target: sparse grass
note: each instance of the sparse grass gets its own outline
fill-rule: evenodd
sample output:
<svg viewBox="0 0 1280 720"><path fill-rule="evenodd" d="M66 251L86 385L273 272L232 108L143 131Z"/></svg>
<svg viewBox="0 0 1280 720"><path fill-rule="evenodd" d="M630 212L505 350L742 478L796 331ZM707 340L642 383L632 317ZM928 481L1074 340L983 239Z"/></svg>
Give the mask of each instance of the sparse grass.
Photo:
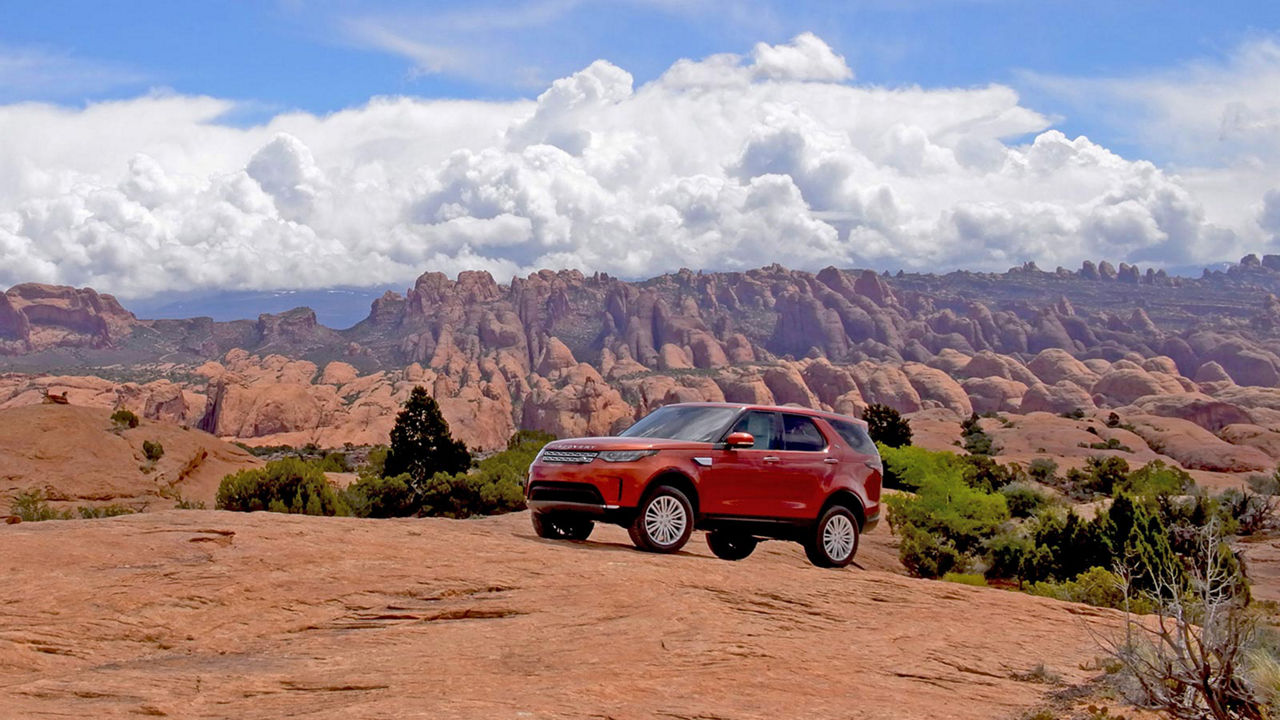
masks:
<svg viewBox="0 0 1280 720"><path fill-rule="evenodd" d="M77 508L78 515L82 519L97 519L130 514L135 514L136 510L117 503L101 506L81 506Z"/></svg>
<svg viewBox="0 0 1280 720"><path fill-rule="evenodd" d="M966 573L948 572L941 578L944 582L948 582L978 587L988 587L988 584L983 575L974 573Z"/></svg>

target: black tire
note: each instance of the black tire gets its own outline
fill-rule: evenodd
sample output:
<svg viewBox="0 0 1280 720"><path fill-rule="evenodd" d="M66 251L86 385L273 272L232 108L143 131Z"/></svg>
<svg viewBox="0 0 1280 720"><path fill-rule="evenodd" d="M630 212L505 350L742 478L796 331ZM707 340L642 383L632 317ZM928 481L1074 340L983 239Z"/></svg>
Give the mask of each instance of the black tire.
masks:
<svg viewBox="0 0 1280 720"><path fill-rule="evenodd" d="M591 519L577 518L571 516L531 512L532 525L536 534L541 538L557 540L586 540L594 529L594 523Z"/></svg>
<svg viewBox="0 0 1280 720"><path fill-rule="evenodd" d="M809 559L815 566L827 568L844 568L852 562L857 553L860 536L860 529L857 519L849 509L840 505L834 505L825 511L811 531L804 543L805 550Z"/></svg>
<svg viewBox="0 0 1280 720"><path fill-rule="evenodd" d="M653 489L637 509L636 517L628 528L630 537L637 548L650 552L673 553L681 549L688 541L693 531L695 521L692 504L684 493L675 488L663 485Z"/></svg>
<svg viewBox="0 0 1280 720"><path fill-rule="evenodd" d="M717 557L726 560L734 561L743 559L751 555L759 542L756 538L745 534L719 530L707 533L706 539L709 548Z"/></svg>

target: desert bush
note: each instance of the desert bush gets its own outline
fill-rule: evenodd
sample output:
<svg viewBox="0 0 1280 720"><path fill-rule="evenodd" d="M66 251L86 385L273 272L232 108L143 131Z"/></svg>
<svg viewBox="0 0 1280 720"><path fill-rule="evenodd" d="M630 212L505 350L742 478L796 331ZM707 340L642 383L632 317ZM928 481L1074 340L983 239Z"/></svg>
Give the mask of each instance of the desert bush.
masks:
<svg viewBox="0 0 1280 720"><path fill-rule="evenodd" d="M1271 496L1256 494L1246 490L1228 489L1218 496L1219 514L1223 522L1234 534L1245 535L1252 535L1275 526L1276 501Z"/></svg>
<svg viewBox="0 0 1280 720"><path fill-rule="evenodd" d="M1280 470L1270 475L1253 474L1248 477L1247 482L1250 488L1256 493L1269 496L1280 495Z"/></svg>
<svg viewBox="0 0 1280 720"><path fill-rule="evenodd" d="M164 454L164 449L161 442L147 440L143 442L142 448L145 457L152 462L158 461Z"/></svg>
<svg viewBox="0 0 1280 720"><path fill-rule="evenodd" d="M1004 486L999 491L1005 498L1011 516L1017 518L1027 518L1036 514L1050 504L1050 499L1048 495L1032 485L1020 482L1016 482Z"/></svg>
<svg viewBox="0 0 1280 720"><path fill-rule="evenodd" d="M206 505L204 501L190 499L179 495L176 499L174 509L185 510L202 510L206 509Z"/></svg>
<svg viewBox="0 0 1280 720"><path fill-rule="evenodd" d="M523 431L515 434L509 441L507 450L480 461L471 472L451 474L439 473L422 486L416 486L422 514L461 517L480 514L497 514L525 508L523 486L530 465L543 446L556 438L546 433Z"/></svg>
<svg viewBox="0 0 1280 720"><path fill-rule="evenodd" d="M905 569L913 576L925 578L938 578L953 572L965 572L974 563L974 558L960 551L951 539L939 533L933 533L909 524L896 531L900 533L899 557Z"/></svg>
<svg viewBox="0 0 1280 720"><path fill-rule="evenodd" d="M1050 458L1037 458L1032 460L1028 466L1027 471L1031 478L1039 482L1047 484L1053 484L1057 478L1058 464Z"/></svg>
<svg viewBox="0 0 1280 720"><path fill-rule="evenodd" d="M1020 466L1015 463L1007 465L1001 465L987 454L957 456L957 461L961 466L964 479L969 486L985 492L995 492L1012 483L1022 480L1024 476Z"/></svg>
<svg viewBox="0 0 1280 720"><path fill-rule="evenodd" d="M347 454L337 451L330 451L323 454L310 460L313 465L323 472L342 473L350 471L350 467L347 461Z"/></svg>
<svg viewBox="0 0 1280 720"><path fill-rule="evenodd" d="M1125 452L1132 452L1132 449L1122 444L1118 439L1113 437L1103 441L1088 443L1079 443L1080 447L1097 450L1113 450Z"/></svg>
<svg viewBox="0 0 1280 720"><path fill-rule="evenodd" d="M383 518L408 516L417 513L418 507L408 474L403 474L389 478L371 474L365 475L345 490L345 496L353 515L361 517Z"/></svg>
<svg viewBox="0 0 1280 720"><path fill-rule="evenodd" d="M1032 594L1065 601L1082 603L1100 607L1120 609L1141 614L1149 613L1153 608L1151 602L1140 596L1130 596L1126 594L1124 579L1112 572L1100 567L1095 567L1081 573L1074 578L1064 582L1038 582L1031 585L1026 590Z"/></svg>
<svg viewBox="0 0 1280 720"><path fill-rule="evenodd" d="M975 413L961 424L963 448L972 455L992 455L995 451L993 440L982 428L979 421L979 416Z"/></svg>
<svg viewBox="0 0 1280 720"><path fill-rule="evenodd" d="M123 515L134 514L135 510L121 504L112 504L101 506L79 506L76 511L81 519L96 519L114 517Z"/></svg>
<svg viewBox="0 0 1280 720"><path fill-rule="evenodd" d="M1141 690L1140 702L1179 718L1252 719L1270 716L1266 694L1260 687L1270 673L1267 664L1258 662L1257 652L1261 647L1258 617L1248 609L1248 591L1238 578L1238 569L1228 562L1233 556L1212 522L1200 531L1198 552L1188 559L1168 558L1167 563L1154 568L1155 587L1140 594L1154 604L1155 622L1127 615L1123 634L1103 643L1108 652L1119 662ZM1124 585L1130 598L1135 591L1133 584Z"/></svg>
<svg viewBox="0 0 1280 720"><path fill-rule="evenodd" d="M862 419L868 424L868 434L875 443L894 448L909 446L912 440L912 432L909 424L898 411L886 405L874 403L869 405L862 413Z"/></svg>
<svg viewBox="0 0 1280 720"><path fill-rule="evenodd" d="M964 472L960 458L952 453L930 451L915 446L892 447L882 444L877 444L884 468L883 479L885 487L913 490L917 489L930 477Z"/></svg>
<svg viewBox="0 0 1280 720"><path fill-rule="evenodd" d="M295 458L287 458L271 462L261 469L243 470L223 478L218 489L216 505L218 509L249 512L265 510L275 512L315 515L349 515L350 511L344 499L326 479L321 471L313 465Z"/></svg>
<svg viewBox="0 0 1280 720"><path fill-rule="evenodd" d="M982 545L1010 517L1004 496L973 488L965 482L962 466L951 453L910 453L924 462L927 472L918 467L904 467L916 486L915 495L898 494L886 497L885 501L890 509L889 522L894 531L901 533L900 558L909 571L923 577L938 577L950 571L964 572L976 559Z"/></svg>
<svg viewBox="0 0 1280 720"><path fill-rule="evenodd" d="M1170 466L1159 460L1155 460L1148 463L1142 467L1127 474L1125 478L1114 485L1114 491L1143 496L1180 495L1192 490L1195 486L1193 478L1181 468Z"/></svg>
<svg viewBox="0 0 1280 720"><path fill-rule="evenodd" d="M386 475L385 470L386 459L389 451L389 447L383 445L379 445L372 448L368 453L365 463L357 468L357 473L362 477L371 476L382 477Z"/></svg>
<svg viewBox="0 0 1280 720"><path fill-rule="evenodd" d="M44 493L40 490L32 489L18 494L12 499L10 507L10 513L19 517L24 521L29 522L68 519L72 517L70 511L64 510L58 510L49 505Z"/></svg>
<svg viewBox="0 0 1280 720"><path fill-rule="evenodd" d="M126 409L121 408L115 411L110 417L111 421L121 428L137 428L140 421L136 414Z"/></svg>

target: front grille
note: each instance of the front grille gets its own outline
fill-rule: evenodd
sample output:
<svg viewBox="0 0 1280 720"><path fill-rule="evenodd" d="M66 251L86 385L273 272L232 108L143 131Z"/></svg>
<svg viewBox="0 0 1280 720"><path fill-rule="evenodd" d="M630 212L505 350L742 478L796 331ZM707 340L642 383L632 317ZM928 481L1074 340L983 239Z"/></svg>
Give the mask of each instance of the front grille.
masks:
<svg viewBox="0 0 1280 720"><path fill-rule="evenodd" d="M589 463L596 458L599 452L593 451L549 450L545 450L542 455L541 461L547 463L555 463L582 464Z"/></svg>
<svg viewBox="0 0 1280 720"><path fill-rule="evenodd" d="M593 485L583 483L561 482L544 482L535 483L530 489L529 499L535 501L567 502L603 505L604 499L599 490Z"/></svg>

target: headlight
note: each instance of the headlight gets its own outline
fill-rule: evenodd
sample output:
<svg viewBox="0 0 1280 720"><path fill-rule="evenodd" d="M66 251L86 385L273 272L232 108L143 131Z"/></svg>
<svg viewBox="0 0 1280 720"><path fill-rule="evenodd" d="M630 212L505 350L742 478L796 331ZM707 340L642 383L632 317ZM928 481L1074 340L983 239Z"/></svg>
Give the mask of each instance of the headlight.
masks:
<svg viewBox="0 0 1280 720"><path fill-rule="evenodd" d="M606 462L633 462L643 458L656 454L658 450L628 450L626 451L604 451L599 454L599 457Z"/></svg>

